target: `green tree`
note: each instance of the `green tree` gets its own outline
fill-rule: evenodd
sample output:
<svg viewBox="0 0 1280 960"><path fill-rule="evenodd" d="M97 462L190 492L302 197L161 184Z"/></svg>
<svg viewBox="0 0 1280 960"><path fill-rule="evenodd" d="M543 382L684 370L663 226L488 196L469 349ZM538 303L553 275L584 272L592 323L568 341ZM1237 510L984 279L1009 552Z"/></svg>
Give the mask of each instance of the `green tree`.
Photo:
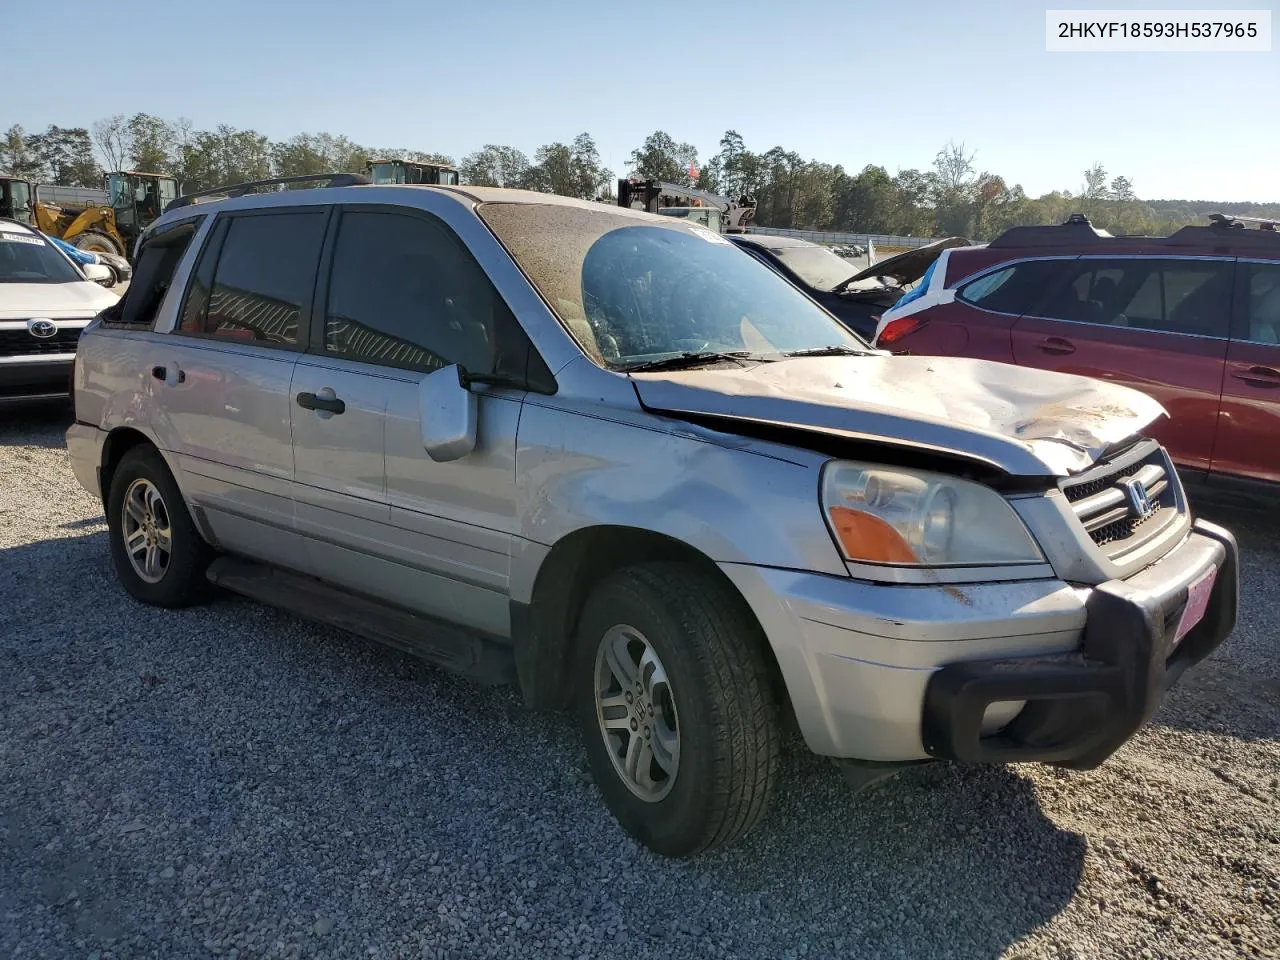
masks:
<svg viewBox="0 0 1280 960"><path fill-rule="evenodd" d="M487 144L477 151L462 158L459 169L462 181L470 185L499 187L523 187L527 185L530 166L529 158L517 148L505 145Z"/></svg>
<svg viewBox="0 0 1280 960"><path fill-rule="evenodd" d="M1129 178L1122 176L1117 176L1112 179L1110 189L1111 196L1116 200L1120 202L1132 202L1137 200L1137 196L1134 190L1133 183Z"/></svg>
<svg viewBox="0 0 1280 960"><path fill-rule="evenodd" d="M93 145L88 130L81 128L63 128L52 125L44 133L31 135L27 139L28 145L40 162L45 174L55 184L69 186L102 187L102 172L94 156Z"/></svg>
<svg viewBox="0 0 1280 960"><path fill-rule="evenodd" d="M1106 172L1101 163L1096 162L1084 172L1084 183L1080 196L1082 211L1089 215L1096 215L1103 210L1103 202L1109 198Z"/></svg>
<svg viewBox="0 0 1280 960"><path fill-rule="evenodd" d="M46 176L47 172L38 151L33 148L30 138L21 125L15 124L8 129L0 140L0 171L21 178L38 181Z"/></svg>
<svg viewBox="0 0 1280 960"><path fill-rule="evenodd" d="M591 199L597 197L610 186L613 179L613 173L601 164L598 149L592 137L584 131L576 136L570 146L570 162L571 174L570 181L573 192L569 195L582 199Z"/></svg>
<svg viewBox="0 0 1280 960"><path fill-rule="evenodd" d="M563 143L555 142L538 147L534 161L526 176L526 184L531 189L568 196L574 195L572 152L569 146Z"/></svg>
<svg viewBox="0 0 1280 960"><path fill-rule="evenodd" d="M180 176L185 190L189 191L248 181L265 179L271 176L272 154L270 140L253 130L242 130L223 124L211 131L198 131L184 148Z"/></svg>
<svg viewBox="0 0 1280 960"><path fill-rule="evenodd" d="M893 233L893 219L899 199L893 180L882 166L868 165L858 174L851 178L843 176L836 188L835 213L834 221L840 230L871 233Z"/></svg>
<svg viewBox="0 0 1280 960"><path fill-rule="evenodd" d="M633 175L644 178L651 178L684 186L692 186L693 180L689 174L689 167L697 164L697 149L689 143L678 143L666 132L659 130L649 135L641 146L633 150L630 156L630 165Z"/></svg>
<svg viewBox="0 0 1280 960"><path fill-rule="evenodd" d="M743 138L736 130L726 130L719 143L720 150L710 163L717 169L720 191L736 200L746 194L751 194L756 191L758 184L759 163L757 158L747 149Z"/></svg>
<svg viewBox="0 0 1280 960"><path fill-rule="evenodd" d="M344 136L336 136L326 132L313 134L302 133L271 145L271 155L275 175L283 177L304 176L335 172L363 172L366 159L366 150Z"/></svg>
<svg viewBox="0 0 1280 960"><path fill-rule="evenodd" d="M153 115L138 113L131 117L126 124L128 163L133 170L152 173L171 173L182 153L181 139L176 125Z"/></svg>
<svg viewBox="0 0 1280 960"><path fill-rule="evenodd" d="M890 233L909 236L932 236L935 231L935 212L933 198L936 191L934 173L911 168L897 172L893 179L895 199L892 215L888 224Z"/></svg>

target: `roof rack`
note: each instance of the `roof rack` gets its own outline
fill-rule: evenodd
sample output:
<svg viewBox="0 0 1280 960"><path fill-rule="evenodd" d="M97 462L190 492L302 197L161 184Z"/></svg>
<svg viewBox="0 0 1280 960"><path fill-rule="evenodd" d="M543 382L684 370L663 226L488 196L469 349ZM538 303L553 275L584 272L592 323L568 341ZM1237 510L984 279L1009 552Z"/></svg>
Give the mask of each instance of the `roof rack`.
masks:
<svg viewBox="0 0 1280 960"><path fill-rule="evenodd" d="M1280 228L1280 220L1250 216L1230 215L1219 213L1214 213L1209 215L1212 226L1223 229L1244 229L1250 224L1256 224L1259 230L1275 232Z"/></svg>
<svg viewBox="0 0 1280 960"><path fill-rule="evenodd" d="M273 178L221 186L183 195L170 202L165 208L165 212L181 208L196 203L199 198L209 197L232 198L243 196L260 187L299 183L322 183L327 187L339 187L371 184L370 180L362 174L342 172Z"/></svg>
<svg viewBox="0 0 1280 960"><path fill-rule="evenodd" d="M1039 225L1012 227L1006 230L987 245L992 248L1032 246L1076 246L1114 238L1107 231L1094 228L1086 215L1076 212L1060 225Z"/></svg>

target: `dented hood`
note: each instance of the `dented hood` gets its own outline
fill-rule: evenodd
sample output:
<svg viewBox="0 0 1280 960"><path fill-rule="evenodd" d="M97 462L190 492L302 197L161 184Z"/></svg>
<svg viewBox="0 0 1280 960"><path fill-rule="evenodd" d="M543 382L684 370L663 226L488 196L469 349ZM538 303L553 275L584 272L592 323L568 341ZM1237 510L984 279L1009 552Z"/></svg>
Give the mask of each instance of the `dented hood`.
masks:
<svg viewBox="0 0 1280 960"><path fill-rule="evenodd" d="M1135 390L1088 378L966 358L868 355L860 356L796 358L738 368L723 367L675 372L632 374L642 404L655 411L715 417L730 429L733 421L784 426L842 437L943 452L979 461L1009 474L1023 476L1068 475L1089 467L1106 448L1135 434L1165 412L1157 401Z"/></svg>

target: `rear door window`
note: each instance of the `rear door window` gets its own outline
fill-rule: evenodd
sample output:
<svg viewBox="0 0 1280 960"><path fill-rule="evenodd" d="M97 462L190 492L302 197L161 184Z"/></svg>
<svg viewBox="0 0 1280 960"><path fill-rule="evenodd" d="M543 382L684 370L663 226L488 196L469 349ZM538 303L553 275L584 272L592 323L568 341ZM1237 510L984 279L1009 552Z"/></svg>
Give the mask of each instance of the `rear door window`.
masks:
<svg viewBox="0 0 1280 960"><path fill-rule="evenodd" d="M229 216L225 227L220 226L196 270L178 328L183 333L236 342L249 342L267 346L297 347L306 340L300 328L310 308L327 219L327 209L311 208L304 210L277 211Z"/></svg>
<svg viewBox="0 0 1280 960"><path fill-rule="evenodd" d="M1020 315L1032 313L1048 295L1070 261L1056 260L1033 260L1010 265L988 273L959 287L957 295L961 300L983 309L1006 314Z"/></svg>
<svg viewBox="0 0 1280 960"><path fill-rule="evenodd" d="M1112 260L1086 259L1075 262L1066 281L1036 313L1051 319L1161 332L1226 338L1229 322L1232 261L1179 259L1134 258Z"/></svg>
<svg viewBox="0 0 1280 960"><path fill-rule="evenodd" d="M1280 263L1241 262L1237 297L1239 324L1233 335L1234 339L1269 345L1280 344Z"/></svg>

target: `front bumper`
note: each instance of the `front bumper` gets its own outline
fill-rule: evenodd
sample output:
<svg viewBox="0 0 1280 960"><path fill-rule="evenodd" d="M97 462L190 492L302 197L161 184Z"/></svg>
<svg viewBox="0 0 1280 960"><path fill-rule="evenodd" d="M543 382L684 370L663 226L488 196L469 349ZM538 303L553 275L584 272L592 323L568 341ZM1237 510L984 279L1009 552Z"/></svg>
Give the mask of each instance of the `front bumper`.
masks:
<svg viewBox="0 0 1280 960"><path fill-rule="evenodd" d="M935 671L926 689L922 730L924 747L932 757L964 762L1040 761L1077 769L1095 768L1127 741L1154 713L1166 692L1185 670L1204 659L1225 640L1235 625L1238 603L1238 549L1232 533L1198 519L1187 542L1131 579L1104 583L1092 589L1086 602L1086 626L1080 651L1067 655L956 663ZM1203 618L1177 643L1174 633L1188 600L1188 587L1217 571ZM996 734L983 735L983 719L992 704L1026 701L1014 720Z"/></svg>
<svg viewBox="0 0 1280 960"><path fill-rule="evenodd" d="M67 397L70 392L70 378L75 355L71 352L64 354L50 354L30 356L0 357L0 404Z"/></svg>
<svg viewBox="0 0 1280 960"><path fill-rule="evenodd" d="M942 758L971 762L1039 761L1086 767L1102 762L1156 710L1165 689L1186 669L1216 649L1234 626L1237 602L1237 548L1230 532L1198 520L1189 536L1162 559L1129 578L1084 588L1055 580L939 585L895 585L732 563L719 565L751 606L773 649L800 730L811 750L825 756L887 762ZM1188 589L1212 566L1218 571L1204 618L1170 651L1168 638L1185 603Z"/></svg>

